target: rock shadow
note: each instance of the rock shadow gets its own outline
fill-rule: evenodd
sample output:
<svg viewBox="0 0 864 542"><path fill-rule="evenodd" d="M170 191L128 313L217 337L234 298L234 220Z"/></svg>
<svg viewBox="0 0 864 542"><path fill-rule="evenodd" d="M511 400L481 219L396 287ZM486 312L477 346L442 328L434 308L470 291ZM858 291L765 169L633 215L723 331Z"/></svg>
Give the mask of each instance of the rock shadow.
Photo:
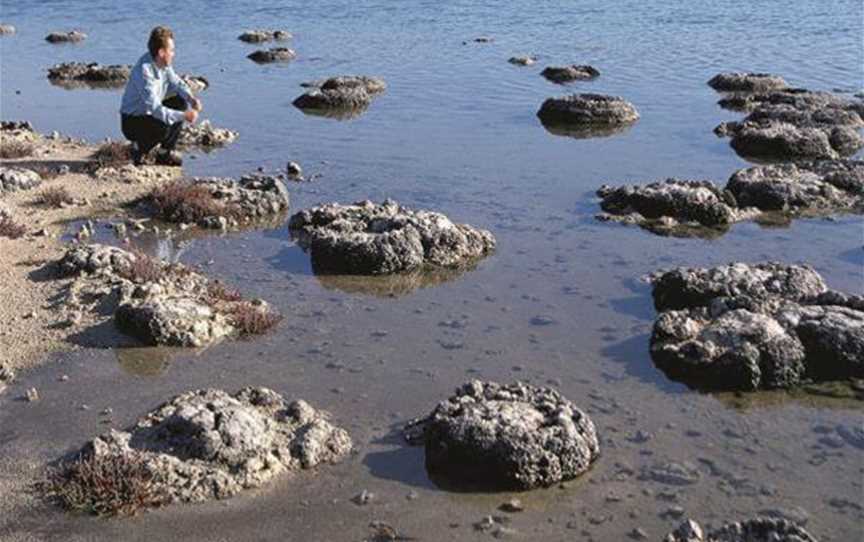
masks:
<svg viewBox="0 0 864 542"><path fill-rule="evenodd" d="M586 139L610 137L623 134L629 131L633 126L633 124L616 125L606 126L591 125L569 123L557 119L544 116L538 116L541 124L547 132L556 136L565 137L576 139Z"/></svg>

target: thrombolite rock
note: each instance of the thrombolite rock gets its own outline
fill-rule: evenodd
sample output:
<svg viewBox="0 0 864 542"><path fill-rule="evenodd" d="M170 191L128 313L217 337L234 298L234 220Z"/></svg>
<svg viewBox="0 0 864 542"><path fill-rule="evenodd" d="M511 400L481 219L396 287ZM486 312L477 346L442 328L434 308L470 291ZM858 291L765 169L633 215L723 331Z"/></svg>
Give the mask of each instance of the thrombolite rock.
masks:
<svg viewBox="0 0 864 542"><path fill-rule="evenodd" d="M7 24L0 24L0 36L5 36L12 35L16 33L16 29L13 25Z"/></svg>
<svg viewBox="0 0 864 542"><path fill-rule="evenodd" d="M688 181L673 179L641 185L629 185L614 187L603 185L597 192L604 212L596 216L600 220L636 224L655 233L663 235L712 237L723 234L733 222L770 217L775 222L799 216L816 216L841 212L864 212L864 161L833 160L789 164L760 166L738 170L731 176L723 190L710 181Z"/></svg>
<svg viewBox="0 0 864 542"><path fill-rule="evenodd" d="M261 43L271 41L283 41L290 40L293 36L289 31L282 30L256 29L244 31L238 38L240 40L249 43Z"/></svg>
<svg viewBox="0 0 864 542"><path fill-rule="evenodd" d="M258 63L288 62L296 59L296 52L290 48L280 47L264 50L259 50L252 53L246 57Z"/></svg>
<svg viewBox="0 0 864 542"><path fill-rule="evenodd" d="M739 72L719 73L708 81L708 85L718 91L735 92L761 92L778 89L783 89L788 86L785 80L781 77L776 75L765 73Z"/></svg>
<svg viewBox="0 0 864 542"><path fill-rule="evenodd" d="M639 119L639 114L633 105L619 97L591 94L574 94L567 96L547 99L542 105L537 115L545 127L563 127L569 130L583 130L589 137L592 131L598 130L611 129L615 130L632 124Z"/></svg>
<svg viewBox="0 0 864 542"><path fill-rule="evenodd" d="M26 168L14 167L0 166L0 197L5 192L21 190L28 190L39 186L42 182L41 176L36 172Z"/></svg>
<svg viewBox="0 0 864 542"><path fill-rule="evenodd" d="M103 65L96 63L88 63L70 62L55 65L48 69L48 79L57 85L74 87L79 85L88 85L109 87L121 87L127 82L131 72L131 65Z"/></svg>
<svg viewBox="0 0 864 542"><path fill-rule="evenodd" d="M578 65L574 64L567 66L549 66L542 71L541 75L548 80L557 83L563 83L581 80L586 80L593 79L599 76L600 72L592 66L588 65Z"/></svg>
<svg viewBox="0 0 864 542"><path fill-rule="evenodd" d="M180 76L184 81L189 86L193 93L200 93L209 88L210 84L209 80L204 76L189 74L184 74Z"/></svg>
<svg viewBox="0 0 864 542"><path fill-rule="evenodd" d="M346 431L331 424L327 413L315 409L303 400L288 401L271 389L250 387L233 394L217 389L200 389L181 394L139 419L137 423L124 431L111 430L87 443L78 454L80 458L104 461L133 456L145 464L170 502L199 502L230 497L244 490L260 487L278 475L341 462L352 451L352 441Z"/></svg>
<svg viewBox="0 0 864 542"><path fill-rule="evenodd" d="M529 66L535 64L537 60L536 56L530 55L519 55L508 58L509 63L520 66Z"/></svg>
<svg viewBox="0 0 864 542"><path fill-rule="evenodd" d="M495 239L490 232L462 224L456 224L443 214L423 210L415 211L401 206L392 199L379 204L364 200L351 205L329 204L302 211L292 216L289 222L289 229L302 247L309 252L315 267L323 273L358 275L364 274L375 275L411 271L423 266L458 268L469 264L494 251Z"/></svg>
<svg viewBox="0 0 864 542"><path fill-rule="evenodd" d="M707 530L691 519L687 519L674 531L665 537L664 542L817 542L815 538L803 528L785 519L756 518L749 520L725 524L717 529Z"/></svg>
<svg viewBox="0 0 864 542"><path fill-rule="evenodd" d="M87 38L87 34L76 30L63 32L50 32L45 38L45 40L51 43L74 43L83 41Z"/></svg>
<svg viewBox="0 0 864 542"><path fill-rule="evenodd" d="M652 280L654 302L659 314L655 322L651 339L651 354L655 364L670 376L701 388L748 390L764 388L789 388L811 381L833 380L864 376L864 297L829 290L820 275L808 266L773 263L753 264L736 263L708 269L696 268L681 268L656 275Z"/></svg>
<svg viewBox="0 0 864 542"><path fill-rule="evenodd" d="M208 119L196 124L184 123L178 141L178 146L186 148L195 147L206 150L224 146L230 144L239 136L239 132L228 129L214 127Z"/></svg>
<svg viewBox="0 0 864 542"><path fill-rule="evenodd" d="M537 387L520 382L508 385L474 380L456 389L456 394L438 405L428 417L411 423L405 431L410 443L425 445L427 469L431 475L449 483L500 489L529 489L548 486L583 474L599 456L599 445L594 424L586 414L553 389Z"/></svg>
<svg viewBox="0 0 864 542"><path fill-rule="evenodd" d="M114 315L116 324L120 330L149 344L194 347L200 347L243 332L244 322L272 320L270 326L279 318L266 303L260 300L246 301L237 293L180 264L167 264L138 253L100 244L70 246L58 265L63 272L77 278L68 289L63 311L87 311L104 319Z"/></svg>
<svg viewBox="0 0 864 542"><path fill-rule="evenodd" d="M306 86L316 87L298 97L293 103L298 108L305 111L326 111L330 110L362 112L371 103L375 96L386 91L386 83L380 78L364 76L339 76L306 84Z"/></svg>

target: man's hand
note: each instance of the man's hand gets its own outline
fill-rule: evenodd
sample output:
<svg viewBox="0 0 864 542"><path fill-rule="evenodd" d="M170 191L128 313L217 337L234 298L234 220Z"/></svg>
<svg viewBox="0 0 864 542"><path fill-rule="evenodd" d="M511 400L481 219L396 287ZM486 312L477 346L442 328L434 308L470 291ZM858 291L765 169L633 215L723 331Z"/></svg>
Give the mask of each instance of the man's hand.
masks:
<svg viewBox="0 0 864 542"><path fill-rule="evenodd" d="M188 123L193 124L196 122L198 115L198 111L194 109L190 109L184 112L184 117L185 119Z"/></svg>
<svg viewBox="0 0 864 542"><path fill-rule="evenodd" d="M203 104L201 100L193 96L191 105L193 110L200 112L203 110Z"/></svg>

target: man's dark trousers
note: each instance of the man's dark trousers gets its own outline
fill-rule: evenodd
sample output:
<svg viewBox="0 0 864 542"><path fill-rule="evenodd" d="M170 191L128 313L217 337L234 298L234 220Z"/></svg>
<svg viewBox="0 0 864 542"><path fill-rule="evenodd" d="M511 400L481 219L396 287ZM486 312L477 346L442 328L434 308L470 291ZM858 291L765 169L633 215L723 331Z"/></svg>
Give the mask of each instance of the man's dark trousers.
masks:
<svg viewBox="0 0 864 542"><path fill-rule="evenodd" d="M165 151L173 151L177 142L183 122L179 122L169 125L149 115L121 115L121 127L123 135L130 141L137 143L138 151L142 156L146 154L159 143ZM185 111L187 107L186 101L177 95L163 100L163 106L176 110Z"/></svg>

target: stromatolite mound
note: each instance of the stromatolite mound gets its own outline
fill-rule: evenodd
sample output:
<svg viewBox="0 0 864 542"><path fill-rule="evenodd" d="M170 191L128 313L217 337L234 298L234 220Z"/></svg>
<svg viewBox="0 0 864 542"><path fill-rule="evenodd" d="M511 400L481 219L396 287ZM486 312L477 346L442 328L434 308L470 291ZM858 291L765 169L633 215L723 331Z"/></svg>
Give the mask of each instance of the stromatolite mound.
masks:
<svg viewBox="0 0 864 542"><path fill-rule="evenodd" d="M518 66L529 66L535 64L537 60L536 56L530 55L519 55L508 58L508 62Z"/></svg>
<svg viewBox="0 0 864 542"><path fill-rule="evenodd" d="M425 443L427 469L431 475L457 484L474 485L492 489L529 489L548 486L583 474L599 456L599 444L594 424L585 413L553 389L537 387L519 382L509 385L474 380L461 386L452 397L440 403L429 416L409 427L406 433L411 443Z"/></svg>
<svg viewBox="0 0 864 542"><path fill-rule="evenodd" d="M298 97L293 103L298 108L305 112L326 111L333 111L360 112L364 111L376 96L386 90L386 83L380 78L364 76L338 76L323 81L306 84L314 88ZM347 114L343 118L349 118L356 115ZM337 114L337 118L343 117Z"/></svg>
<svg viewBox="0 0 864 542"><path fill-rule="evenodd" d="M283 30L273 30L258 29L245 31L237 38L240 40L249 43L261 43L271 41L284 41L289 40L293 37L290 32Z"/></svg>
<svg viewBox="0 0 864 542"><path fill-rule="evenodd" d="M55 65L48 69L48 79L54 84L71 88L79 86L88 86L112 88L123 87L131 74L131 65L103 65L96 63L88 63L70 62Z"/></svg>
<svg viewBox="0 0 864 542"><path fill-rule="evenodd" d="M757 518L746 521L728 523L717 529L708 531L691 519L687 519L674 531L665 537L664 542L817 542L817 539L804 529L796 524L785 519Z"/></svg>
<svg viewBox="0 0 864 542"><path fill-rule="evenodd" d="M0 196L5 192L21 190L28 190L39 186L42 182L41 176L36 172L25 168L15 167L0 166Z"/></svg>
<svg viewBox="0 0 864 542"><path fill-rule="evenodd" d="M12 35L16 33L16 29L13 25L7 24L0 24L0 36L7 36Z"/></svg>
<svg viewBox="0 0 864 542"><path fill-rule="evenodd" d="M845 294L828 289L820 275L808 266L767 263L755 265L737 263L708 269L682 268L656 275L652 280L655 306L659 312L651 337L651 353L655 364L670 376L702 388L748 390L763 388L789 388L808 381L841 379L864 376L864 297Z"/></svg>
<svg viewBox="0 0 864 542"><path fill-rule="evenodd" d="M639 114L633 105L619 97L591 94L575 94L568 96L547 99L542 105L537 114L543 124L548 129L563 127L568 130L583 130L589 138L592 131L610 129L617 130L632 124L639 119Z"/></svg>
<svg viewBox="0 0 864 542"><path fill-rule="evenodd" d="M196 124L184 123L178 141L177 145L184 148L195 147L200 148L205 151L224 146L230 144L239 136L239 132L224 128L214 127L208 119Z"/></svg>
<svg viewBox="0 0 864 542"><path fill-rule="evenodd" d="M765 73L731 72L733 73L721 73L716 75L708 81L708 85L718 91L731 92L762 92L766 91L786 88L788 83L781 77L776 75Z"/></svg>
<svg viewBox="0 0 864 542"><path fill-rule="evenodd" d="M589 80L598 77L600 74L599 70L589 65L574 65L565 66L549 66L542 71L541 75L548 80L557 83L563 83L581 80Z"/></svg>
<svg viewBox="0 0 864 542"><path fill-rule="evenodd" d="M378 204L365 200L351 205L329 204L302 211L292 216L288 227L304 249L309 251L316 270L323 273L346 274L387 274L414 270L423 266L458 268L485 256L494 250L496 240L490 232L462 224L456 224L443 214L424 210L416 211L401 206L391 199Z"/></svg>
<svg viewBox="0 0 864 542"><path fill-rule="evenodd" d="M232 395L219 389L204 389L187 392L158 407L125 431L112 430L88 442L79 453L79 459L110 463L129 458L144 464L168 502L199 502L230 497L244 490L260 487L278 475L341 462L352 451L352 441L346 431L331 424L326 413L315 409L303 400L287 401L272 389L248 387Z"/></svg>
<svg viewBox="0 0 864 542"><path fill-rule="evenodd" d="M296 59L296 52L290 48L280 47L264 50L259 50L252 53L246 57L258 63L288 62Z"/></svg>
<svg viewBox="0 0 864 542"><path fill-rule="evenodd" d="M83 41L87 38L87 34L76 30L65 32L50 32L45 38L45 40L51 43L75 43Z"/></svg>

